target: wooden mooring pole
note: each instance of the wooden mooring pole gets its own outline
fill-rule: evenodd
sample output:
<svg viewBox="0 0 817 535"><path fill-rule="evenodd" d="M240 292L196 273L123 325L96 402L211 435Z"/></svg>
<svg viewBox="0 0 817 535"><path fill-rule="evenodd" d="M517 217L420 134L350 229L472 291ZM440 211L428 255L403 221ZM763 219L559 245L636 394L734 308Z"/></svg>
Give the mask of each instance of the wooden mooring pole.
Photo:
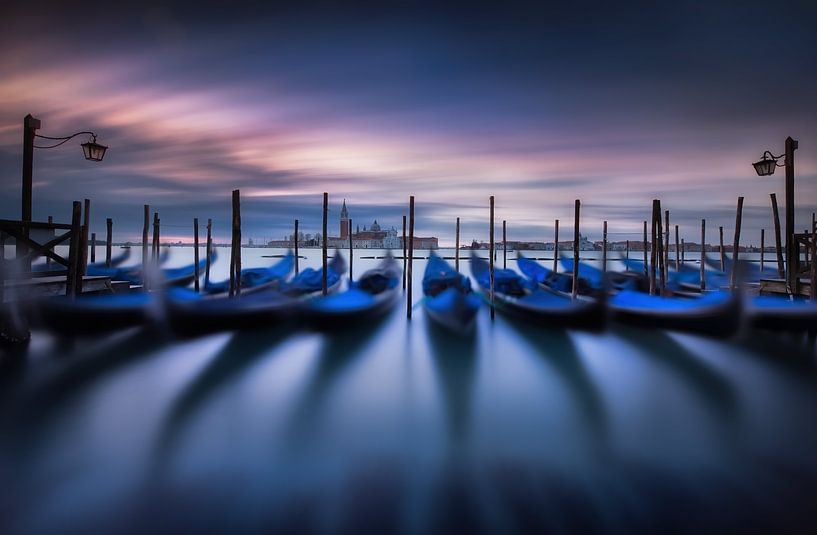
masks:
<svg viewBox="0 0 817 535"><path fill-rule="evenodd" d="M489 288L490 314L492 321L495 317L495 289L494 266L494 217L495 201L494 196L490 196L489 203L490 203L489 226Z"/></svg>
<svg viewBox="0 0 817 535"><path fill-rule="evenodd" d="M721 225L719 228L719 242L720 264L720 268L721 272L725 272L725 253L723 235L723 228Z"/></svg>
<svg viewBox="0 0 817 535"><path fill-rule="evenodd" d="M407 318L411 320L413 302L412 301L413 272L414 230L414 196L410 196L409 201L409 226L408 247L407 270L406 276L407 278Z"/></svg>
<svg viewBox="0 0 817 535"><path fill-rule="evenodd" d="M733 247L732 267L731 274L730 287L733 291L737 285L738 271L738 265L740 236L742 217L742 212L744 197L740 196L737 203L736 218Z"/></svg>
<svg viewBox="0 0 817 535"><path fill-rule="evenodd" d="M349 265L349 279L350 285L353 281L353 236L351 231L352 225L352 220L350 217L349 222Z"/></svg>
<svg viewBox="0 0 817 535"><path fill-rule="evenodd" d="M402 257L403 261L402 278L402 287L404 291L406 288L406 282L407 260L407 220L406 215L402 215Z"/></svg>
<svg viewBox="0 0 817 535"><path fill-rule="evenodd" d="M241 229L240 202L240 190L237 189L232 191L232 217L231 266L232 266L230 279L231 283L231 290L230 295L236 297L240 297L241 291L241 271L242 267L241 256L241 242L242 238Z"/></svg>
<svg viewBox="0 0 817 535"><path fill-rule="evenodd" d="M200 290L200 284L199 277L200 279L199 258L199 229L198 218L194 218L193 222L194 238L194 242L193 246L194 252L194 289L197 294Z"/></svg>
<svg viewBox="0 0 817 535"><path fill-rule="evenodd" d="M327 250L328 242L327 238L328 228L328 192L323 192L323 199L322 222L322 295L326 296L328 292L327 280L328 272L328 258Z"/></svg>
<svg viewBox="0 0 817 535"><path fill-rule="evenodd" d="M706 236L706 223L705 219L701 219L701 235L700 258L700 288L701 292L706 291L705 272Z"/></svg>
<svg viewBox="0 0 817 535"><path fill-rule="evenodd" d="M206 258L204 283L206 289L208 285L210 277L211 260L212 248L212 219L208 218L207 229L206 243L205 250Z"/></svg>
<svg viewBox="0 0 817 535"><path fill-rule="evenodd" d="M662 274L664 278L662 282L662 293L664 289L664 283L668 278L669 260L670 238L670 214L669 210L664 211L665 219L664 243L662 245L664 248L662 259L663 259Z"/></svg>
<svg viewBox="0 0 817 535"><path fill-rule="evenodd" d="M154 212L153 223L152 255L152 261L158 265L159 259L159 253L160 245L159 247L160 232L159 228L160 222L158 212Z"/></svg>
<svg viewBox="0 0 817 535"><path fill-rule="evenodd" d="M630 244L630 240L626 240L625 251L625 257L628 261L629 260Z"/></svg>
<svg viewBox="0 0 817 535"><path fill-rule="evenodd" d="M558 270L559 246L559 221L557 218L555 221L555 233L553 265L553 269L554 273L559 271Z"/></svg>
<svg viewBox="0 0 817 535"><path fill-rule="evenodd" d="M656 279L656 254L657 249L656 245L657 235L657 220L660 220L660 212L656 213L657 200L654 199L652 209L651 233L650 254L650 263L649 278L650 294L655 295L657 290ZM646 241L645 243L645 252L646 250Z"/></svg>
<svg viewBox="0 0 817 535"><path fill-rule="evenodd" d="M148 248L147 250L148 243L149 219L150 209L149 205L144 205L144 220L142 238L142 270L143 276L146 272L148 267Z"/></svg>
<svg viewBox="0 0 817 535"><path fill-rule="evenodd" d="M294 267L296 276L299 272L299 220L295 218L294 225L294 250L295 262ZM351 237L351 222L349 228L350 229L349 233Z"/></svg>
<svg viewBox="0 0 817 535"><path fill-rule="evenodd" d="M84 199L83 227L82 232L82 253L80 269L82 275L86 275L88 260L88 247L90 223L90 199Z"/></svg>
<svg viewBox="0 0 817 535"><path fill-rule="evenodd" d="M607 259L608 237L608 221L603 221L603 240L602 248L603 246L602 255L602 272L606 274L607 268Z"/></svg>
<svg viewBox="0 0 817 535"><path fill-rule="evenodd" d="M579 256L579 250L580 242L579 238L580 226L580 200L576 198L574 205L574 232L573 247L572 294L572 299L575 300L578 294L578 278Z"/></svg>
<svg viewBox="0 0 817 535"><path fill-rule="evenodd" d="M106 221L106 267L111 268L112 252L112 227L113 223L112 218L107 218Z"/></svg>
<svg viewBox="0 0 817 535"><path fill-rule="evenodd" d="M506 220L503 220L502 224L502 228L503 254L503 269L507 269L507 245L506 224Z"/></svg>
<svg viewBox="0 0 817 535"><path fill-rule="evenodd" d="M764 269L765 251L765 229L761 229L760 246L760 269L762 274Z"/></svg>
<svg viewBox="0 0 817 535"><path fill-rule="evenodd" d="M785 270L781 239L781 232L778 205L775 193L771 193L770 196L773 214L773 220L775 232L775 239L776 255L777 259L779 275L782 279L785 275Z"/></svg>
<svg viewBox="0 0 817 535"><path fill-rule="evenodd" d="M96 241L96 233L91 233L90 244L90 262L93 263L96 261L95 247Z"/></svg>
<svg viewBox="0 0 817 535"><path fill-rule="evenodd" d="M649 267L648 256L648 225L646 219L643 223L643 253L644 273L645 277L649 279L649 275L648 271Z"/></svg>
<svg viewBox="0 0 817 535"><path fill-rule="evenodd" d="M817 223L815 223L814 213L812 217L811 244L811 255L812 259L810 267L810 298L813 302L817 297Z"/></svg>
<svg viewBox="0 0 817 535"><path fill-rule="evenodd" d="M455 242L455 270L459 273L459 265L460 233L460 219L458 216L456 219Z"/></svg>
<svg viewBox="0 0 817 535"><path fill-rule="evenodd" d="M676 271L680 271L680 247L679 230L679 226L676 224L674 228L675 232L675 267Z"/></svg>
<svg viewBox="0 0 817 535"><path fill-rule="evenodd" d="M69 244L69 249L68 270L66 282L66 294L72 298L76 297L82 290L82 276L79 268L79 264L81 253L81 218L82 206L79 201L74 201L72 207L72 221L71 225L72 231Z"/></svg>
<svg viewBox="0 0 817 535"><path fill-rule="evenodd" d="M657 257L659 262L660 286L660 295L664 295L666 287L667 271L666 263L668 258L667 253L664 249L664 232L662 227L660 199L658 201L658 217L657 221L658 229L658 241L657 245L658 247ZM666 241L668 244L669 238L669 234L667 231L666 236ZM668 224L668 211L665 216Z"/></svg>
<svg viewBox="0 0 817 535"><path fill-rule="evenodd" d="M50 266L50 265L52 261L50 257L46 256L45 260L46 266ZM49 215L47 220L49 224L53 224L53 216ZM5 259L4 252L1 248L0 251L0 259ZM2 299L0 299L0 303L3 303Z"/></svg>

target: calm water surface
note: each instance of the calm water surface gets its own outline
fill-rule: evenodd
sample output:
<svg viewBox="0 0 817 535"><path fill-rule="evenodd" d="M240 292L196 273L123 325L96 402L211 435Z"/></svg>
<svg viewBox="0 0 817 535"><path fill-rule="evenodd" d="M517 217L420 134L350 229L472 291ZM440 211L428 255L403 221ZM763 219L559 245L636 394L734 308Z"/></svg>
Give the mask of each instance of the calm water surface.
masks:
<svg viewBox="0 0 817 535"><path fill-rule="evenodd" d="M748 331L726 341L615 325L600 335L514 325L499 315L493 323L484 307L473 333L454 337L429 325L420 306L408 323L403 300L381 322L331 336L276 324L263 332L223 333L181 341L159 328L130 330L67 342L36 331L24 361L8 360L0 379L0 517L6 533L190 531L415 532L602 531L724 529L804 531L817 523L814 501L817 496L817 372L814 346L798 338ZM243 266L266 265L281 250L243 249ZM357 250L355 274L377 264L380 251ZM226 278L230 251L221 247L212 278ZM169 266L190 262L192 248L173 248ZM414 262L415 301L419 303L424 259ZM319 266L320 250L305 250L301 266Z"/></svg>

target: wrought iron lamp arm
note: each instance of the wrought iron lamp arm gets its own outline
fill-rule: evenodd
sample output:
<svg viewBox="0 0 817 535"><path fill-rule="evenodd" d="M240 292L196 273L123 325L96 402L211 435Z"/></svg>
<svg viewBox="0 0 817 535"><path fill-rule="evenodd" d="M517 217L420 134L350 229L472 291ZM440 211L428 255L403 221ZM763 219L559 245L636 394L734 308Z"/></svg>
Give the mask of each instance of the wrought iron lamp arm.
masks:
<svg viewBox="0 0 817 535"><path fill-rule="evenodd" d="M53 137L36 134L35 133L35 137L38 138L50 140L59 141L59 143L47 146L38 145L34 145L35 148L46 149L54 148L59 146L65 143L71 139L77 136L81 135L86 134L91 136L91 142L96 143L96 139L97 137L95 133L90 131L81 131L75 133L68 136L60 137Z"/></svg>

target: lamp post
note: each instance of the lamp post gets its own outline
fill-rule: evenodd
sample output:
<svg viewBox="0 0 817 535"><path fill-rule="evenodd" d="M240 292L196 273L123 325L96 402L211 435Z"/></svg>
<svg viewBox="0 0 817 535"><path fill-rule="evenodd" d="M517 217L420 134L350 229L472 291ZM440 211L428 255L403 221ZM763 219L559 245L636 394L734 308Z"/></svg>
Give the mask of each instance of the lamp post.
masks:
<svg viewBox="0 0 817 535"><path fill-rule="evenodd" d="M796 268L798 250L794 243L794 152L798 147L798 141L788 136L785 141L785 150L784 154L777 156L768 151L764 151L762 159L752 164L759 176L771 176L777 167L785 167L785 203L786 219L785 223L786 251L786 283L790 292L796 292L797 278ZM781 166L778 162L779 158L784 158L784 162Z"/></svg>
<svg viewBox="0 0 817 535"><path fill-rule="evenodd" d="M77 136L85 134L90 136L89 140L81 145L85 159L98 162L102 160L108 147L97 143L95 133L88 131L80 131L68 136L54 137L40 135L36 133L41 127L41 121L29 114L24 118L23 139L22 193L21 219L23 223L22 233L28 237L28 225L32 220L32 193L33 171L33 159L34 149L48 149L57 147ZM27 245L18 239L16 249L18 258L27 254ZM50 145L34 145L35 138L43 139L58 142Z"/></svg>

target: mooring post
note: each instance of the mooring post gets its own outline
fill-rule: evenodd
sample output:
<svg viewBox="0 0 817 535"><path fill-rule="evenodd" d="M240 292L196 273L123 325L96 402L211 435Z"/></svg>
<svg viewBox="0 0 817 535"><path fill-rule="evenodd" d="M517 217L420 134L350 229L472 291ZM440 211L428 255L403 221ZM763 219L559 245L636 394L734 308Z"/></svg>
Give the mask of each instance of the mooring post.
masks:
<svg viewBox="0 0 817 535"><path fill-rule="evenodd" d="M328 292L327 280L328 272L328 255L327 250L328 242L327 238L328 228L328 192L323 192L323 199L322 224L322 295L326 296Z"/></svg>
<svg viewBox="0 0 817 535"><path fill-rule="evenodd" d="M765 251L765 229L761 229L760 246L760 269L762 274L764 269Z"/></svg>
<svg viewBox="0 0 817 535"><path fill-rule="evenodd" d="M625 257L628 261L629 260L630 242L630 240L626 240L625 251Z"/></svg>
<svg viewBox="0 0 817 535"><path fill-rule="evenodd" d="M670 214L669 210L664 211L665 219L664 241L662 245L664 248L662 259L663 257L662 273L664 278L662 282L662 293L664 289L664 283L668 278L670 239Z"/></svg>
<svg viewBox="0 0 817 535"><path fill-rule="evenodd" d="M46 256L45 263L46 261L46 266L50 266L50 265L52 261L50 257ZM53 216L49 215L47 220L49 224L53 224ZM0 259L4 259L5 258L3 250L0 250ZM0 299L0 303L3 303L2 299Z"/></svg>
<svg viewBox="0 0 817 535"><path fill-rule="evenodd" d="M785 270L781 239L781 232L778 205L775 192L770 194L773 214L773 219L775 230L776 255L777 259L779 275L781 279L785 277Z"/></svg>
<svg viewBox="0 0 817 535"><path fill-rule="evenodd" d="M406 282L407 260L407 220L406 215L402 215L402 256L403 260L402 279L402 287L404 291L406 288Z"/></svg>
<svg viewBox="0 0 817 535"><path fill-rule="evenodd" d="M407 318L410 320L412 316L412 304L413 268L414 234L414 196L410 196L409 201L409 227L408 248L407 271Z"/></svg>
<svg viewBox="0 0 817 535"><path fill-rule="evenodd" d="M194 289L197 294L200 290L200 284L199 280L200 276L199 261L199 229L198 218L194 218L193 222L194 238L194 242L193 246L194 252Z"/></svg>
<svg viewBox="0 0 817 535"><path fill-rule="evenodd" d="M559 243L559 219L556 219L555 221L554 234L555 232L554 241L553 266L554 273L558 272Z"/></svg>
<svg viewBox="0 0 817 535"><path fill-rule="evenodd" d="M607 238L608 234L607 230L608 226L608 222L605 220L603 223L603 239L602 248L603 246L602 255L602 270L605 274L607 270L607 254L608 240Z"/></svg>
<svg viewBox="0 0 817 535"><path fill-rule="evenodd" d="M87 271L88 257L88 248L90 225L90 199L84 199L83 227L82 232L82 254L80 271L82 275L85 275Z"/></svg>
<svg viewBox="0 0 817 535"><path fill-rule="evenodd" d="M506 220L503 220L502 226L503 236L503 269L507 269L507 245L506 224Z"/></svg>
<svg viewBox="0 0 817 535"><path fill-rule="evenodd" d="M679 230L679 225L675 225L674 229L675 231L675 248L676 246L675 253L675 267L676 271L680 271L680 253Z"/></svg>
<svg viewBox="0 0 817 535"><path fill-rule="evenodd" d="M706 223L705 219L701 219L701 235L700 258L700 288L701 292L706 291L705 272L705 263L706 241Z"/></svg>
<svg viewBox="0 0 817 535"><path fill-rule="evenodd" d="M812 261L810 267L810 298L813 302L817 297L817 224L814 219L814 213L812 219L811 242L811 253Z"/></svg>
<svg viewBox="0 0 817 535"><path fill-rule="evenodd" d="M730 286L733 291L737 284L740 235L742 216L742 212L744 197L740 196L739 195L737 204L736 219L733 248L733 254Z"/></svg>
<svg viewBox="0 0 817 535"><path fill-rule="evenodd" d="M152 261L158 265L159 259L159 226L160 222L158 212L154 212L153 223L153 229L152 252Z"/></svg>
<svg viewBox="0 0 817 535"><path fill-rule="evenodd" d="M112 218L107 218L106 221L106 267L111 268L112 250Z"/></svg>
<svg viewBox="0 0 817 535"><path fill-rule="evenodd" d="M456 219L455 244L455 270L459 273L459 259L460 237L460 219L458 216Z"/></svg>
<svg viewBox="0 0 817 535"><path fill-rule="evenodd" d="M667 269L666 262L668 258L667 253L664 249L664 231L662 227L660 202L660 198L658 201L658 218L657 222L658 228L658 251L657 255L660 269L660 295L664 295L666 287L667 273ZM668 244L669 235L667 231L666 236L666 240ZM668 222L668 211L665 215Z"/></svg>
<svg viewBox="0 0 817 535"><path fill-rule="evenodd" d="M294 225L294 250L295 262L294 266L296 276L299 272L299 220L295 218ZM349 228L349 233L351 237L351 222Z"/></svg>
<svg viewBox="0 0 817 535"><path fill-rule="evenodd" d="M241 242L242 238L241 227L240 202L240 190L237 189L232 192L233 232L233 240L234 260L233 264L234 282L234 293L235 297L240 297L241 293L241 272L242 268L241 255Z"/></svg>
<svg viewBox="0 0 817 535"><path fill-rule="evenodd" d="M352 227L352 220L350 217L349 222L349 279L350 285L353 281L353 241L351 229Z"/></svg>
<svg viewBox="0 0 817 535"><path fill-rule="evenodd" d="M650 292L651 295L655 295L657 290L656 279L656 260L657 249L656 245L657 235L657 219L660 219L660 212L656 215L657 209L657 200L653 199L653 203L651 229L650 258L650 270L649 274Z"/></svg>
<svg viewBox="0 0 817 535"><path fill-rule="evenodd" d="M79 264L81 253L80 249L81 245L81 216L82 206L79 201L74 201L72 207L71 237L69 244L69 254L68 269L66 281L66 294L72 298L81 293L82 276L79 269Z"/></svg>
<svg viewBox="0 0 817 535"><path fill-rule="evenodd" d="M150 209L149 205L145 204L144 207L144 220L142 238L142 268L143 280L148 267L148 248L147 250L148 242L149 220Z"/></svg>
<svg viewBox="0 0 817 535"><path fill-rule="evenodd" d="M644 273L645 277L649 279L648 268L649 270L648 253L648 225L646 219L643 223L643 253Z"/></svg>
<svg viewBox="0 0 817 535"><path fill-rule="evenodd" d="M725 272L725 253L723 235L723 228L721 225L719 228L719 241L720 263L720 268L721 272Z"/></svg>
<svg viewBox="0 0 817 535"><path fill-rule="evenodd" d="M495 297L494 258L494 211L495 201L494 196L490 196L489 201L490 206L489 223L490 226L489 231L489 289L490 311L491 319L495 319Z"/></svg>
<svg viewBox="0 0 817 535"><path fill-rule="evenodd" d="M574 208L574 227L573 250L573 267L572 274L573 278L572 283L572 297L574 301L578 294L578 289L579 253L580 242L579 237L580 204L580 200L576 198Z"/></svg>
<svg viewBox="0 0 817 535"><path fill-rule="evenodd" d="M206 289L208 285L210 277L211 257L212 251L212 219L208 217L207 229L207 233L205 251L206 257L205 270L204 285Z"/></svg>
<svg viewBox="0 0 817 535"><path fill-rule="evenodd" d="M96 233L91 233L90 244L90 262L93 263L96 261L95 247L96 241Z"/></svg>

